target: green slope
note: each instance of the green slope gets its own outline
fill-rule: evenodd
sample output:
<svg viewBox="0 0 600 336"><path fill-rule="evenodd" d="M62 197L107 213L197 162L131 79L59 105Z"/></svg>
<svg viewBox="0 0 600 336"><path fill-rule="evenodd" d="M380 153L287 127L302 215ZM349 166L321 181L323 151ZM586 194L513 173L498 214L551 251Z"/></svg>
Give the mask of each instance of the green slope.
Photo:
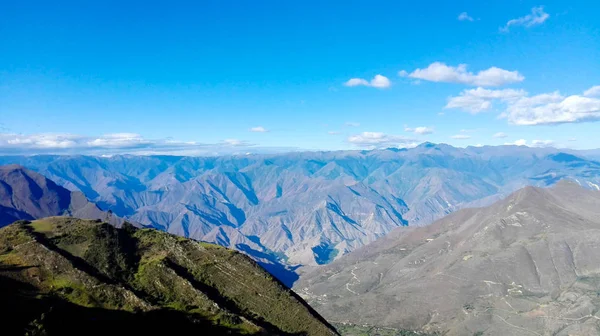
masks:
<svg viewBox="0 0 600 336"><path fill-rule="evenodd" d="M225 248L178 237L151 229L136 229L128 225L118 229L105 223L62 217L53 217L31 222L19 222L0 229L0 311L5 321L2 331L17 334L28 332L32 334L126 333L130 332L152 334L161 329L173 334L183 333L204 335L223 334L333 335L335 330L302 300L246 256Z"/></svg>

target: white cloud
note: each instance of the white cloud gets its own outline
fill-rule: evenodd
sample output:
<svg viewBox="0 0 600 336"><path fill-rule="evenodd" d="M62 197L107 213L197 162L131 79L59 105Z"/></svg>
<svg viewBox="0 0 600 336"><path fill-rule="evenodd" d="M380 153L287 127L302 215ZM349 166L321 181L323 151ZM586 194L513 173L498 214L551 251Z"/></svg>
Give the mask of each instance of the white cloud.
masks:
<svg viewBox="0 0 600 336"><path fill-rule="evenodd" d="M362 132L362 133L350 136L347 141L352 144L359 147L373 148L390 147L411 147L416 145L416 141L413 139L398 135L393 135L385 134L381 132Z"/></svg>
<svg viewBox="0 0 600 336"><path fill-rule="evenodd" d="M369 82L367 80L360 78L352 78L343 84L346 86L352 87L357 86L369 86Z"/></svg>
<svg viewBox="0 0 600 336"><path fill-rule="evenodd" d="M533 96L528 96L527 94L513 101L514 105L531 106L547 104L559 102L565 98L557 91L553 92L540 94Z"/></svg>
<svg viewBox="0 0 600 336"><path fill-rule="evenodd" d="M0 147L21 147L43 149L49 149L53 148L62 149L73 147L77 145L82 138L80 136L72 134L60 134L56 133L36 134L28 136L17 134L3 133L5 134L0 134Z"/></svg>
<svg viewBox="0 0 600 336"><path fill-rule="evenodd" d="M533 140L532 142L532 146L535 147L548 147L554 145L554 141L552 140Z"/></svg>
<svg viewBox="0 0 600 336"><path fill-rule="evenodd" d="M256 132L261 133L267 132L269 131L265 128L261 126L258 126L250 128L251 133L252 132Z"/></svg>
<svg viewBox="0 0 600 336"><path fill-rule="evenodd" d="M226 139L222 141L222 144L227 146L236 147L244 146L244 147L249 145L249 143L248 142L237 139Z"/></svg>
<svg viewBox="0 0 600 336"><path fill-rule="evenodd" d="M386 77L381 75L377 75L371 80L370 85L377 88L388 88L391 84L390 80Z"/></svg>
<svg viewBox="0 0 600 336"><path fill-rule="evenodd" d="M506 108L500 117L507 119L509 123L516 125L539 125L596 121L600 120L600 99L581 95L562 96L558 91L530 96L523 90L506 89L502 90L492 90L477 88L478 89L465 90L458 96L450 97L445 108L457 108L474 114L491 109L493 101L499 101L504 104Z"/></svg>
<svg viewBox="0 0 600 336"><path fill-rule="evenodd" d="M527 141L524 139L520 139L513 142L504 143L504 145L512 145L521 146L525 146L527 145Z"/></svg>
<svg viewBox="0 0 600 336"><path fill-rule="evenodd" d="M589 97L600 97L600 85L596 85L598 86L593 86L593 87L589 89L584 92L584 96Z"/></svg>
<svg viewBox="0 0 600 336"><path fill-rule="evenodd" d="M32 134L0 133L0 154L75 154L117 154L121 153L146 154L180 153L184 151L190 155L211 153L232 147L249 147L254 145L244 141L229 139L216 144L206 144L189 141L181 141L170 139L147 139L138 134L132 133L118 133L99 136L88 136L73 134L47 133Z"/></svg>
<svg viewBox="0 0 600 336"><path fill-rule="evenodd" d="M461 64L456 67L449 66L441 62L435 62L423 69L417 69L408 75L404 70L399 72L399 74L413 78L435 82L441 82L456 83L479 86L499 86L523 81L525 77L517 71L510 71L495 67L491 67L485 70L481 70L476 74L467 71L467 64Z"/></svg>
<svg viewBox="0 0 600 336"><path fill-rule="evenodd" d="M550 15L544 12L543 6L541 6L532 8L531 13L525 16L515 19L509 20L505 26L499 29L504 32L508 32L511 26L523 26L527 28L534 26L539 25L546 21L550 16Z"/></svg>
<svg viewBox="0 0 600 336"><path fill-rule="evenodd" d="M556 92L549 94L542 94L530 97L524 97L508 105L506 110L502 116L507 118L509 123L517 125L534 125L555 124L596 121L600 120L600 99L574 95L566 97Z"/></svg>
<svg viewBox="0 0 600 336"><path fill-rule="evenodd" d="M408 127L405 126L404 130L407 132L413 133L417 134L422 135L432 134L434 131L434 129L429 127L418 127L414 128Z"/></svg>
<svg viewBox="0 0 600 336"><path fill-rule="evenodd" d="M529 147L549 147L554 145L556 143L552 140L532 140L531 142L531 146ZM528 142L524 139L520 139L513 142L509 142L503 144L505 145L526 146L528 146Z"/></svg>
<svg viewBox="0 0 600 336"><path fill-rule="evenodd" d="M360 123L356 122L347 122L346 121L345 126L352 127L359 127L360 125Z"/></svg>
<svg viewBox="0 0 600 336"><path fill-rule="evenodd" d="M422 135L431 134L434 132L433 128L425 127L417 127L416 129L415 127L414 133Z"/></svg>
<svg viewBox="0 0 600 336"><path fill-rule="evenodd" d="M470 16L469 16L467 12L463 12L459 14L458 19L460 21L474 21L474 19Z"/></svg>
<svg viewBox="0 0 600 336"><path fill-rule="evenodd" d="M573 137L572 137L568 139L569 142L573 142L577 141L577 139Z"/></svg>
<svg viewBox="0 0 600 336"><path fill-rule="evenodd" d="M496 90L490 90L479 87L475 89L464 90L457 96L449 98L448 102L445 108L450 109L460 109L475 114L492 108L492 100L512 101L527 95L527 92L523 90L508 89Z"/></svg>
<svg viewBox="0 0 600 336"><path fill-rule="evenodd" d="M457 135L451 136L452 139L456 139L461 140L469 139L472 137L469 135L463 134L459 134Z"/></svg>
<svg viewBox="0 0 600 336"><path fill-rule="evenodd" d="M328 134L331 135L337 135L341 133L338 131L328 131Z"/></svg>
<svg viewBox="0 0 600 336"><path fill-rule="evenodd" d="M126 147L128 148L152 144L151 141L144 139L141 135L133 133L119 133L115 134L109 134L87 141L87 145L91 147L117 148L121 148Z"/></svg>
<svg viewBox="0 0 600 336"><path fill-rule="evenodd" d="M391 87L391 81L386 77L377 73L370 81L360 78L353 78L344 83L344 85L350 87L361 86L365 86L377 88L381 89Z"/></svg>
<svg viewBox="0 0 600 336"><path fill-rule="evenodd" d="M398 75L401 77L407 77L409 74L406 70L402 70L398 72Z"/></svg>
<svg viewBox="0 0 600 336"><path fill-rule="evenodd" d="M502 132L497 132L499 133L496 133L492 136L495 138L504 138L508 137L508 135Z"/></svg>

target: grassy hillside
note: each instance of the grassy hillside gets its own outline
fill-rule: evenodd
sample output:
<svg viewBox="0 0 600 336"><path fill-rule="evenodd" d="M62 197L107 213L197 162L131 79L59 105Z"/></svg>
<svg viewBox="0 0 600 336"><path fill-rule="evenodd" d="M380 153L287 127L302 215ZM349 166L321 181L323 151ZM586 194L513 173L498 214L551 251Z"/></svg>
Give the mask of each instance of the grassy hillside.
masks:
<svg viewBox="0 0 600 336"><path fill-rule="evenodd" d="M197 242L150 229L137 229L127 225L119 229L105 223L61 217L54 217L30 222L19 222L0 229L0 295L4 298L0 302L2 317L10 316L3 328L15 334L78 334L85 328L86 332L151 332L163 328L171 333L199 332L203 334L270 334L293 335L332 335L336 332L316 313L298 297L246 256L219 246Z"/></svg>

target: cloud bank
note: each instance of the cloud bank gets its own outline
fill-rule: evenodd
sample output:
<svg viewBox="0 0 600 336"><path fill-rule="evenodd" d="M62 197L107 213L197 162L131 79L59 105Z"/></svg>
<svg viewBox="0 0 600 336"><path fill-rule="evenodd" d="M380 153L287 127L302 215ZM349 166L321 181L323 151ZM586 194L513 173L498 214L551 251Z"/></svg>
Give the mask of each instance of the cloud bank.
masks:
<svg viewBox="0 0 600 336"><path fill-rule="evenodd" d="M486 89L479 87L475 89L463 90L459 96L453 97L450 98L445 108L450 109L460 109L475 114L490 109L494 100L499 100L507 102L516 100L527 95L527 91L521 90L510 89L494 90Z"/></svg>
<svg viewBox="0 0 600 336"><path fill-rule="evenodd" d="M552 140L533 140L531 141L531 145L528 145L528 141L524 139L520 139L513 142L508 142L503 144L506 145L524 146L535 147L551 147L555 145L555 142Z"/></svg>
<svg viewBox="0 0 600 336"><path fill-rule="evenodd" d="M517 71L511 71L499 68L494 66L476 73L467 71L467 64L461 64L455 67L447 65L441 62L435 62L423 69L419 68L410 73L403 70L398 73L403 77L407 76L411 78L435 82L439 82L456 83L477 86L499 86L523 81L525 77Z"/></svg>
<svg viewBox="0 0 600 336"><path fill-rule="evenodd" d="M450 98L445 108L452 109L458 109L475 114L491 109L494 102L499 102L506 107L500 116L507 119L510 124L519 125L545 125L596 121L600 120L600 98L594 98L596 87L590 89L585 91L583 95L576 95L564 96L557 91L530 96L526 91L509 89L501 90L491 90L480 88L469 90L465 90L458 96Z"/></svg>
<svg viewBox="0 0 600 336"><path fill-rule="evenodd" d="M0 154L92 154L138 154L142 155L159 154L192 155L210 155L222 153L230 153L245 152L250 149L256 148L254 144L235 139L226 139L218 143L204 143L180 141L168 138L164 139L148 139L134 133L123 133L107 134L100 136L89 136L74 134L58 133L21 134L11 133L0 133Z"/></svg>
<svg viewBox="0 0 600 336"><path fill-rule="evenodd" d="M362 133L350 136L347 140L350 144L360 147L372 149L378 148L393 147L413 147L417 145L417 141L416 140L399 135L391 135L380 132L362 132Z"/></svg>

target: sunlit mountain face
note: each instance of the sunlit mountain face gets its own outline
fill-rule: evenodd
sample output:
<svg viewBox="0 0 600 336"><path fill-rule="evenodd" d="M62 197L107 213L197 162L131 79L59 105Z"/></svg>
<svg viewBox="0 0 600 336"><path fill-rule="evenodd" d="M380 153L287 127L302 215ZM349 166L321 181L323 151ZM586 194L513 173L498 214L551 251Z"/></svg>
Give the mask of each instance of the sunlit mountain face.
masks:
<svg viewBox="0 0 600 336"><path fill-rule="evenodd" d="M600 227L600 190L582 188L576 180L563 180L549 188L525 187L487 207L459 210L425 227L409 227L398 230L372 244L348 254L328 265L304 274L294 287L319 312L332 321L343 321L361 325L372 325L426 331L434 335L521 335L526 334L597 335L597 319L593 313L600 305L597 298L600 278L598 274Z"/></svg>

